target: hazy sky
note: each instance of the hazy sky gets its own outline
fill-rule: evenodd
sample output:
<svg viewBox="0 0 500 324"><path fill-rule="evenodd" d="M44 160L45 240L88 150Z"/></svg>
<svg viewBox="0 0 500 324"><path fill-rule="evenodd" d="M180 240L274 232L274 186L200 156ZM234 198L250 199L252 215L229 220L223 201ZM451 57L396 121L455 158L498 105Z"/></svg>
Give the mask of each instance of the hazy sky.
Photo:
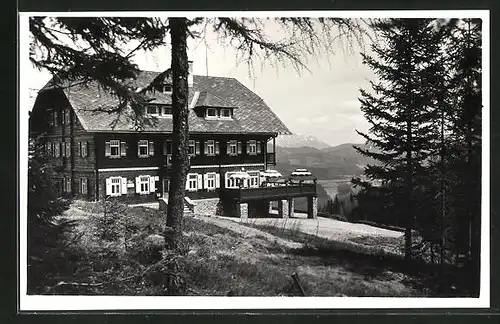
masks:
<svg viewBox="0 0 500 324"><path fill-rule="evenodd" d="M367 131L368 125L359 109L359 88L368 88L368 80L375 78L370 70L362 65L358 50L346 51L340 43L331 54L322 53L308 58L307 66L310 72L304 71L299 74L291 65L274 67L256 60L253 70L253 77L249 73L249 68L246 63L238 62L236 51L230 47L224 48L217 43L213 34L207 35L208 50L204 42L193 40L189 42L189 58L194 61L194 74L205 75L208 61L208 75L234 77L260 96L290 129L294 133L312 135L329 144L334 145L350 142L360 143L362 140L355 130ZM162 71L170 67L170 48L160 48L151 53L139 52L134 59L141 69ZM29 85L31 89L39 89L50 79L50 75L32 68Z"/></svg>

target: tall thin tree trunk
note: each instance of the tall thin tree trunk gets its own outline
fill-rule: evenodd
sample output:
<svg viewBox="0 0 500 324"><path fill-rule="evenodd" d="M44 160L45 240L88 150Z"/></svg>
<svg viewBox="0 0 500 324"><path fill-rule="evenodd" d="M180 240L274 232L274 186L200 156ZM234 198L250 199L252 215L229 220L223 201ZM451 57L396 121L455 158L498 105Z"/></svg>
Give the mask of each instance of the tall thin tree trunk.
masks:
<svg viewBox="0 0 500 324"><path fill-rule="evenodd" d="M188 160L188 80L187 33L187 18L170 18L169 22L171 38L172 54L172 60L171 65L173 86L172 97L172 110L173 120L172 143L172 165L166 223L167 227L165 235L165 241L167 249L177 249L181 241L185 191L185 183L189 167Z"/></svg>
<svg viewBox="0 0 500 324"><path fill-rule="evenodd" d="M406 184L407 213L406 215L407 219L405 231L404 235L405 239L405 259L410 260L413 258L412 243L412 230L414 226L413 205L413 177L412 146L412 116L411 111L413 103L413 98L408 98L407 104L406 128L406 171L405 180ZM407 86L409 95L411 92L412 84L411 75L408 74ZM411 55L408 55L408 71L412 71L412 66ZM412 38L410 32L408 32L408 50L411 50L411 42Z"/></svg>
<svg viewBox="0 0 500 324"><path fill-rule="evenodd" d="M441 203L441 207L440 228L441 232L440 243L440 261L441 265L444 265L445 233L446 204L446 194L445 171L445 145L444 136L445 114L445 109L442 109L441 117L440 142L441 146L440 155L440 168L441 166L440 175Z"/></svg>

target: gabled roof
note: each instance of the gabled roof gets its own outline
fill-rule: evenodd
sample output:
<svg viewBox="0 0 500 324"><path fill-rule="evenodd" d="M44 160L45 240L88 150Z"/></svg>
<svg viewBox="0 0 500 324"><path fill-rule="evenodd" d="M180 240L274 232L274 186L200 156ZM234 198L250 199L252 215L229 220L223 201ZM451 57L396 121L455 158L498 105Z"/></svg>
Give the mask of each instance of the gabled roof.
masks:
<svg viewBox="0 0 500 324"><path fill-rule="evenodd" d="M189 112L189 131L193 133L201 132L216 133L246 133L291 134L288 129L261 98L234 78L202 76L194 75L194 83L189 92L188 104L192 102L194 94L198 92L195 107L204 105L208 106L229 107L236 108L232 120L210 120L197 116L192 107ZM78 85L62 88L64 93L84 128L90 132L135 132L131 108L126 108L120 116L101 111L104 109L116 107L119 100L98 87L96 83L91 83L87 85ZM168 133L172 131L172 118L157 118L153 125L146 125L142 131ZM142 71L135 80L131 82L131 86L138 88L145 88L161 72ZM171 104L171 96L157 91L151 94L154 98L150 103L163 104ZM52 89L49 82L41 91Z"/></svg>

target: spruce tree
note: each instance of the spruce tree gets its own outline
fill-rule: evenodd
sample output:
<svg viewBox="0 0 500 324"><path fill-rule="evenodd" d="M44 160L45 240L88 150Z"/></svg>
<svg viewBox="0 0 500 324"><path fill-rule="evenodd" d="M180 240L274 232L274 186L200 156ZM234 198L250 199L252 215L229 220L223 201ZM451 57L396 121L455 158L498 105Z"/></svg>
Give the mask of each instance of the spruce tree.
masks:
<svg viewBox="0 0 500 324"><path fill-rule="evenodd" d="M365 173L369 178L382 180L389 190L392 206L391 211L394 216L405 220L405 258L413 259L412 238L412 231L416 226L416 217L422 204L417 200L424 184L428 182L426 168L433 151L432 146L436 139L433 123L437 113L433 89L437 81L434 77L439 63L441 39L433 19L391 19L376 22L373 27L380 37L380 41L371 45L375 56L363 55L363 63L370 67L379 79L370 83L373 91L361 90L361 110L371 126L368 133L358 132L373 149L365 149L355 146L357 151L380 162L380 164L366 166Z"/></svg>

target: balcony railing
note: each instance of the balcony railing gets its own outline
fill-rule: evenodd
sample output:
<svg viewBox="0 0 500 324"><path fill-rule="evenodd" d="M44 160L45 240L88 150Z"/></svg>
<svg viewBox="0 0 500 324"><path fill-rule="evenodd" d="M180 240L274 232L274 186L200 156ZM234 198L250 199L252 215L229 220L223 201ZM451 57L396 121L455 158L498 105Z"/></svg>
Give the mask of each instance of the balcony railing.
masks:
<svg viewBox="0 0 500 324"><path fill-rule="evenodd" d="M275 186L251 188L221 189L220 198L233 199L243 201L262 199L274 199L298 197L311 196L317 196L316 183L304 183L300 184L290 184Z"/></svg>
<svg viewBox="0 0 500 324"><path fill-rule="evenodd" d="M267 152L266 155L266 164L269 165L276 165L276 154L273 152Z"/></svg>

